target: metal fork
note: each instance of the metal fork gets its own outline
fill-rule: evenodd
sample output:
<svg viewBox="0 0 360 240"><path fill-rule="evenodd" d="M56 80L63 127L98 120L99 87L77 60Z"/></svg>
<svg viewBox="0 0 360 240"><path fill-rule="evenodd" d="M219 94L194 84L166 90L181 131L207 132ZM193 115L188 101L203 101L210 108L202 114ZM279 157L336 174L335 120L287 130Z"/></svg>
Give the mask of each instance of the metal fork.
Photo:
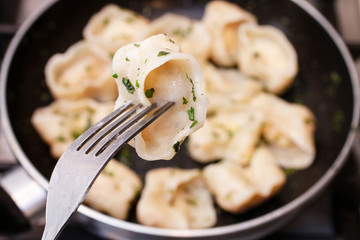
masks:
<svg viewBox="0 0 360 240"><path fill-rule="evenodd" d="M119 108L91 127L76 139L67 149L58 161L52 174L49 185L46 207L46 223L43 235L41 240L49 240L56 239L73 213L75 212L85 197L91 186L108 161L118 152L121 147L151 123L167 111L174 103L170 102L153 111L157 107L155 103L146 108L129 102Z"/></svg>

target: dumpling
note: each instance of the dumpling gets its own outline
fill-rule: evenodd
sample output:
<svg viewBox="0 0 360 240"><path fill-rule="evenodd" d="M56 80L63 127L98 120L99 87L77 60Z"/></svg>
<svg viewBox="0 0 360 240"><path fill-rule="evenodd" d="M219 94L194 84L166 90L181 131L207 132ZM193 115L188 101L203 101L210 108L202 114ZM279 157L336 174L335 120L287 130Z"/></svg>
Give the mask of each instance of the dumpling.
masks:
<svg viewBox="0 0 360 240"><path fill-rule="evenodd" d="M35 110L31 118L32 124L45 142L50 145L51 153L54 158L59 158L70 144L79 136L92 125L99 121L114 110L114 102L99 103L91 99L84 99L73 101L63 99L61 100L56 100L48 106L39 108Z"/></svg>
<svg viewBox="0 0 360 240"><path fill-rule="evenodd" d="M135 147L138 155L142 158L148 160L171 159L178 150L181 143L187 136L200 128L203 124L206 117L206 98L203 93L202 87L203 77L200 67L195 58L188 54L179 52L179 47L163 34L159 34L140 42L127 45L117 51L113 60L113 71L118 85L119 93L119 97L116 102L116 108L129 101L133 101L134 105L140 103L144 106L150 106L153 102L160 106L168 102L175 102L174 106L140 133L135 138L130 144Z"/></svg>
<svg viewBox="0 0 360 240"><path fill-rule="evenodd" d="M225 159L242 165L247 165L252 156L254 150L260 139L260 134L262 130L263 122L263 115L258 111L250 109L252 108L243 107L233 111L228 109L222 110L219 109L214 115L207 118L203 127L189 137L188 148L190 154L196 161L205 163L221 159Z"/></svg>
<svg viewBox="0 0 360 240"><path fill-rule="evenodd" d="M262 92L263 88L260 83L248 77L240 72L236 69L228 68L218 68L211 64L207 63L202 65L203 72L204 76L204 90L206 95L208 99L208 113L213 114L219 109L237 108L242 105L248 102L258 93Z"/></svg>
<svg viewBox="0 0 360 240"><path fill-rule="evenodd" d="M253 24L245 24L239 29L238 36L238 67L243 73L257 78L262 81L266 89L271 92L277 94L281 93L291 85L297 73L298 69L297 55L295 49L286 37L283 32L272 26L261 26Z"/></svg>
<svg viewBox="0 0 360 240"><path fill-rule="evenodd" d="M84 41L82 41L73 45L63 54L58 53L51 57L47 63L45 69L46 82L53 96L58 99L63 98L73 100L89 97L102 101L114 100L117 97L116 84L111 75L111 57L97 46Z"/></svg>
<svg viewBox="0 0 360 240"><path fill-rule="evenodd" d="M211 196L204 182L198 169L194 169L158 168L148 172L145 181L145 186L137 207L137 218L140 223L145 225L164 228L181 229L194 229L212 227L216 222L216 213Z"/></svg>
<svg viewBox="0 0 360 240"><path fill-rule="evenodd" d="M141 191L142 185L141 179L137 176L135 172L116 160L111 159L95 181L87 195L84 201L84 203L88 205L94 209L112 216L123 220L127 218L130 209L135 199Z"/></svg>
<svg viewBox="0 0 360 240"><path fill-rule="evenodd" d="M206 166L203 172L206 184L209 188L219 206L226 211L233 213L241 213L252 207L257 205L272 196L279 191L286 181L286 177L283 171L278 165L271 152L264 147L259 147L254 153L248 167L243 167L235 163L224 161Z"/></svg>
<svg viewBox="0 0 360 240"><path fill-rule="evenodd" d="M115 53L117 49L127 44L137 40L138 36L148 27L149 21L144 17L137 13L132 11L113 4L109 4L104 7L97 13L93 15L85 27L83 31L83 35L86 40L90 42L94 43L104 48L110 53Z"/></svg>
<svg viewBox="0 0 360 240"><path fill-rule="evenodd" d="M264 93L259 95L251 101L251 106L259 110L264 114L265 122L262 134L271 151L272 151L280 165L285 168L298 169L303 169L309 167L315 159L315 152L314 134L315 128L315 118L311 111L306 107L302 105L289 103L274 95Z"/></svg>
<svg viewBox="0 0 360 240"><path fill-rule="evenodd" d="M167 13L162 16L158 18L151 22L145 33L143 38L162 33L166 34L170 38L177 44L178 44L183 52L188 53L192 55L199 61L203 61L209 57L211 44L211 38L210 34L206 28L203 23L197 20L189 18L185 16L179 15L172 13Z"/></svg>
<svg viewBox="0 0 360 240"><path fill-rule="evenodd" d="M250 13L241 8L237 5L226 1L212 1L206 4L204 15L202 20L211 34L213 42L211 49L211 59L218 65L227 67L236 65L237 61L238 27L247 22L255 23L257 22L256 17Z"/></svg>

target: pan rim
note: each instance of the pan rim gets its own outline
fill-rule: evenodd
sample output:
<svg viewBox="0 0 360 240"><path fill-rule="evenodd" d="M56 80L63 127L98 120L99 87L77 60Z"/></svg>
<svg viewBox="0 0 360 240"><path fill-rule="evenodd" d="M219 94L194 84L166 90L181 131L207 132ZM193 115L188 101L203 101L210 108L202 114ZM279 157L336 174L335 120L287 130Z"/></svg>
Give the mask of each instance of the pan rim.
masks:
<svg viewBox="0 0 360 240"><path fill-rule="evenodd" d="M349 73L352 84L354 100L353 113L351 124L351 128L341 151L331 166L321 178L311 187L298 197L287 204L271 212L250 220L225 226L221 226L207 229L179 230L157 228L146 226L117 219L103 214L83 205L79 207L78 212L88 217L113 227L124 229L135 233L153 235L167 237L173 236L179 238L217 236L226 234L230 234L246 230L250 230L262 225L267 224L280 218L285 216L295 210L299 209L320 193L330 182L339 171L345 162L355 137L355 130L359 123L360 105L360 90L358 77L353 60L344 42L334 28L324 16L308 2L301 0L291 0L296 4L317 21L333 40L340 52L344 60ZM6 86L8 73L12 60L17 48L27 31L40 16L59 0L52 0L44 3L34 14L29 17L19 29L12 40L6 52L1 68L0 78L1 100L0 113L2 127L6 138L10 145L13 152L18 160L25 169L44 189L48 189L48 181L31 163L17 141L14 133L11 127L7 109L6 92Z"/></svg>

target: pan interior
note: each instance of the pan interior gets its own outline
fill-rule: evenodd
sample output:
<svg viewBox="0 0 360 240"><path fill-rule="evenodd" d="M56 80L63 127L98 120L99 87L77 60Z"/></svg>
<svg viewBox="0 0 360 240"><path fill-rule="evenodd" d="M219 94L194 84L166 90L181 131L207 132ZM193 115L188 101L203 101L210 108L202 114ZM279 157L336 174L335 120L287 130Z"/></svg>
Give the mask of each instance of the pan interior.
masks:
<svg viewBox="0 0 360 240"><path fill-rule="evenodd" d="M234 215L220 211L217 227L248 220L262 215L285 205L298 197L316 183L332 165L343 147L351 127L354 97L349 72L341 54L334 42L322 26L302 9L291 1L283 0L266 0L258 1L244 0L238 1L239 5L253 13L257 16L260 24L269 24L281 29L287 36L297 50L299 61L299 71L294 84L282 97L291 102L297 102L307 105L314 113L317 120L316 142L317 154L314 164L308 169L296 172L289 177L285 186L275 197L260 206L253 209L244 214ZM169 11L200 19L203 13L204 1L112 1L94 0L90 1L82 0L76 1L64 0L57 2L34 22L25 34L18 47L11 62L7 82L6 97L10 122L19 145L29 160L44 177L49 178L56 161L49 155L49 149L33 128L30 122L30 117L36 108L47 105L53 100L45 84L44 67L49 58L56 53L63 52L72 44L82 39L82 30L91 16L107 3L113 2L123 7L133 9L151 19ZM204 167L192 160L183 146L173 160L149 162L139 159L131 148L127 148L132 156L130 166L143 178L145 173L150 169L166 166L175 166L183 168ZM136 222L135 214L133 210L130 216L130 221Z"/></svg>

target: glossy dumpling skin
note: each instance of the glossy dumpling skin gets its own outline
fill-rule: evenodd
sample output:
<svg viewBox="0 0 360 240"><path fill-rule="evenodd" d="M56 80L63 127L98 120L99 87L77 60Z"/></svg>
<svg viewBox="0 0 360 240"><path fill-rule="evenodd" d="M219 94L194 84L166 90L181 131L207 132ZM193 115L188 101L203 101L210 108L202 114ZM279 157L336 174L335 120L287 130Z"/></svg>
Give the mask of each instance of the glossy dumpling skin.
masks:
<svg viewBox="0 0 360 240"><path fill-rule="evenodd" d="M224 161L206 166L203 172L205 181L211 192L215 197L217 204L226 211L233 213L241 213L259 204L272 196L278 192L284 184L286 180L286 176L282 170L278 165L272 153L265 147L258 147L255 151L248 166L244 167L232 162Z"/></svg>
<svg viewBox="0 0 360 240"><path fill-rule="evenodd" d="M183 52L188 53L192 55L199 61L203 61L209 57L211 44L211 38L210 34L204 24L200 21L184 16L171 13L167 13L151 22L145 33L143 38L162 33L166 34L170 38L177 44L178 44Z"/></svg>
<svg viewBox="0 0 360 240"><path fill-rule="evenodd" d="M140 223L145 225L164 228L179 229L194 229L212 227L216 222L216 214L212 199L208 189L207 189L198 169L158 168L148 172L145 181L145 186L137 207L137 218Z"/></svg>
<svg viewBox="0 0 360 240"><path fill-rule="evenodd" d="M205 5L205 11L202 20L211 34L213 42L211 49L211 59L218 65L227 67L236 65L237 61L238 28L243 24L248 22L255 23L257 22L256 17L240 7L236 4L224 1L211 1Z"/></svg>
<svg viewBox="0 0 360 240"><path fill-rule="evenodd" d="M179 52L179 47L163 34L158 34L143 41L127 45L117 51L113 60L113 71L118 85L119 93L119 97L116 102L116 108L131 100L135 104L140 103L144 106L148 106L155 102L159 107L170 101L175 102L174 106L162 116L137 135L131 145L135 147L138 155L142 158L147 160L170 159L174 156L180 144L187 136L200 128L203 124L206 117L206 100L202 88L203 76L200 67L195 58L188 54Z"/></svg>
<svg viewBox="0 0 360 240"><path fill-rule="evenodd" d="M117 218L122 220L126 219L135 199L140 192L142 187L141 179L137 176L135 172L123 164L112 158L97 178L92 186L85 199L84 203L96 210Z"/></svg>
<svg viewBox="0 0 360 240"><path fill-rule="evenodd" d="M258 82L243 74L236 69L232 68L219 68L210 63L203 63L202 66L204 77L204 90L206 95L208 99L208 115L216 114L218 109L232 109L237 108L242 105L247 104L255 95L259 93L263 90L263 86Z"/></svg>
<svg viewBox="0 0 360 240"><path fill-rule="evenodd" d="M58 53L51 57L47 63L45 69L46 82L53 96L57 99L67 99L74 100L89 97L103 101L114 100L117 96L116 85L111 76L111 56L95 45L85 41L81 41L73 45L64 53Z"/></svg>
<svg viewBox="0 0 360 240"><path fill-rule="evenodd" d="M117 49L123 46L136 40L141 33L146 29L149 23L149 20L137 13L132 11L113 4L109 4L104 7L97 13L93 15L83 30L83 34L84 38L88 41L96 44L107 50L110 53L115 53Z"/></svg>
<svg viewBox="0 0 360 240"><path fill-rule="evenodd" d="M70 144L79 136L92 125L99 121L108 114L112 112L114 106L113 102L100 103L92 99L84 99L73 101L64 99L60 100L56 100L48 106L39 108L35 110L31 118L31 122L44 141L50 145L51 155L55 158L59 158Z"/></svg>
<svg viewBox="0 0 360 240"><path fill-rule="evenodd" d="M258 78L263 83L265 88L272 93L279 94L285 91L292 83L298 71L298 64L296 51L283 32L272 26L262 26L254 24L244 24L239 28L238 35L238 68L245 74Z"/></svg>
<svg viewBox="0 0 360 240"><path fill-rule="evenodd" d="M189 137L188 148L189 152L193 159L199 162L206 163L217 160L224 159L242 165L248 165L254 150L260 139L260 136L264 120L263 116L260 112L244 106L243 108L231 109L218 109L213 116L208 117L205 122L204 127L200 129Z"/></svg>
<svg viewBox="0 0 360 240"><path fill-rule="evenodd" d="M275 95L263 93L258 95L251 103L251 106L259 110L264 114L265 122L262 134L268 145L269 149L272 151L280 165L285 168L298 169L303 169L309 167L314 161L316 152L315 147L315 138L314 134L315 128L315 118L311 111L306 106L286 102Z"/></svg>

